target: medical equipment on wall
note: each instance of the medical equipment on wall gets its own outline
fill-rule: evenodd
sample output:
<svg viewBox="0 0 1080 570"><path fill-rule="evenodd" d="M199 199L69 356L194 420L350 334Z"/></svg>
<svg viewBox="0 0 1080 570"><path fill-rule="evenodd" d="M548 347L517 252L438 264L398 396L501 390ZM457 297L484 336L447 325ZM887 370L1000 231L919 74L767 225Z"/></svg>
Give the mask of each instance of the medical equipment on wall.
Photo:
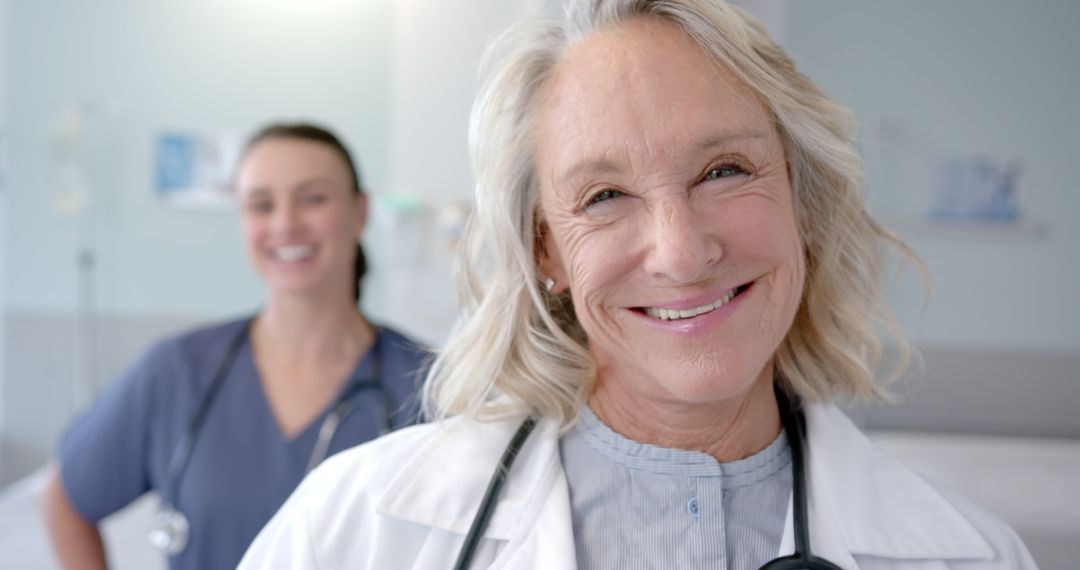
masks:
<svg viewBox="0 0 1080 570"><path fill-rule="evenodd" d="M91 103L83 101L70 101L61 106L52 118L50 126L51 165L55 178L54 191L49 202L53 213L71 220L74 256L76 266L77 306L74 353L75 373L70 393L69 411L80 410L91 402L97 390L97 338L96 275L94 188L92 182L92 169L95 156L95 142L99 129L99 114Z"/></svg>
<svg viewBox="0 0 1080 570"><path fill-rule="evenodd" d="M181 483L209 409L234 363L241 347L248 337L250 321L243 325L229 345L197 407L184 436L175 450L171 461L161 506L154 516L148 538L153 546L167 555L173 556L183 552L187 545L190 532L190 524L185 514L178 509L177 505ZM379 436L388 433L391 427L391 399L381 383L381 357L379 344L372 347L372 372L368 378L348 385L335 402L331 412L323 421L305 471L310 472L326 458L331 442L341 423L353 410L356 398L363 392L374 390L380 393L382 404Z"/></svg>
<svg viewBox="0 0 1080 570"><path fill-rule="evenodd" d="M790 400L778 387L776 391L783 426L788 438L792 456L793 484L793 522L795 549L793 554L775 559L762 566L761 570L840 570L838 566L828 560L813 555L810 548L807 508L805 464L805 434L804 417L796 403ZM514 460L520 451L536 424L536 420L529 416L520 426L507 446L493 474L477 512L471 524L453 570L467 570L477 547L481 536L495 508L497 499Z"/></svg>

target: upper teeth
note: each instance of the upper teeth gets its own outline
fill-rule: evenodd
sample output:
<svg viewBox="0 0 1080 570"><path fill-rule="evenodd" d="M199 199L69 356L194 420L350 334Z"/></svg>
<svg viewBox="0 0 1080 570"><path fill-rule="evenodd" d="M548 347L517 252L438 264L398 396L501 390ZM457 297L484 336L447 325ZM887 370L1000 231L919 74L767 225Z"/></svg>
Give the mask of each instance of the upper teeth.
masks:
<svg viewBox="0 0 1080 570"><path fill-rule="evenodd" d="M288 262L300 260L310 255L315 248L311 245L293 245L278 247L273 250L274 255L278 260Z"/></svg>
<svg viewBox="0 0 1080 570"><path fill-rule="evenodd" d="M648 315L663 320L671 320L684 319L693 317L710 312L730 301L735 296L735 290L731 290L713 303L695 308L685 310L681 310L658 308L646 308L645 310Z"/></svg>

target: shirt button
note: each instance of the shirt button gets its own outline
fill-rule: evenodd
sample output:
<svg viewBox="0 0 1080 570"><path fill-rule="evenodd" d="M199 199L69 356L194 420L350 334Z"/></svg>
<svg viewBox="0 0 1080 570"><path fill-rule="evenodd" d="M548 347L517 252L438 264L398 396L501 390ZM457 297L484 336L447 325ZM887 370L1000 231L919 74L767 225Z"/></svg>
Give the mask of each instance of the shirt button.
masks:
<svg viewBox="0 0 1080 570"><path fill-rule="evenodd" d="M698 501L696 497L689 500L688 507L689 512L692 517L697 517L699 513L698 505Z"/></svg>

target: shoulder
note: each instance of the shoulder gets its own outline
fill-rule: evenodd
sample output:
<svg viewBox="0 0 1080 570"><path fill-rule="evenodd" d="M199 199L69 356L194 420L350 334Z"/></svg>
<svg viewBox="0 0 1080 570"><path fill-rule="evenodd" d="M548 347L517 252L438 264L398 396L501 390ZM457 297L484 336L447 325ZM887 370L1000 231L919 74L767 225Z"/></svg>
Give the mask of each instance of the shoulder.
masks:
<svg viewBox="0 0 1080 570"><path fill-rule="evenodd" d="M333 456L310 474L254 542L241 568L276 568L275 563L301 556L305 563L293 567L338 567L399 568L416 567L422 558L424 568L436 562L440 566L455 553L476 511L498 458L522 418L508 418L504 421L480 422L456 418L405 428ZM488 530L494 529L516 529L524 524L525 506L539 504L526 498L542 492L544 485L535 482L548 474L550 459L556 455L555 444L543 437L532 438L521 451L522 459L515 466L516 482L508 484L499 502L513 506L498 509ZM540 432L557 433L555 422L546 422ZM502 533L494 538L507 539ZM529 471L539 472L530 478Z"/></svg>
<svg viewBox="0 0 1080 570"><path fill-rule="evenodd" d="M422 343L393 328L384 326L379 329L379 342L384 344L385 351L389 357L397 361L415 363L421 366L431 355L431 350Z"/></svg>
<svg viewBox="0 0 1080 570"><path fill-rule="evenodd" d="M432 361L432 354L427 347L394 329L387 327L379 329L377 352L381 362L381 377L384 387L388 390L399 407L395 415L395 426L412 423L421 417L419 392Z"/></svg>
<svg viewBox="0 0 1080 570"><path fill-rule="evenodd" d="M249 319L239 319L189 330L155 342L112 384L111 391L117 394L126 394L125 398L134 398L139 400L187 398L191 394L197 393L213 374L213 369L222 361L234 340L245 330Z"/></svg>
<svg viewBox="0 0 1080 570"><path fill-rule="evenodd" d="M310 473L253 541L239 566L243 570L267 570L282 567L305 569L341 567L366 568L408 568L428 535L427 530L415 525L378 519L374 506L387 487L413 456L428 446L440 431L438 424L425 424L398 430L373 441L332 456Z"/></svg>
<svg viewBox="0 0 1080 570"><path fill-rule="evenodd" d="M200 377L210 374L209 369L222 359L239 336L246 333L251 318L241 318L202 326L184 331L155 343L146 351L135 366L153 370L164 370L175 376L185 372Z"/></svg>
<svg viewBox="0 0 1080 570"><path fill-rule="evenodd" d="M367 443L344 451L328 459L307 477L301 486L313 519L325 521L353 521L347 526L363 527L366 520L379 514L408 519L431 513L412 513L413 508L402 503L449 504L457 501L444 496L448 489L454 489L451 493L462 497L469 494L465 488L476 487L474 494L482 494L494 465L517 426L515 421L479 422L458 417L404 428ZM320 530L331 536L337 529L332 526ZM462 509L471 512L471 506Z"/></svg>
<svg viewBox="0 0 1080 570"><path fill-rule="evenodd" d="M343 567L377 568L409 567L421 544L429 538L429 529L393 518L379 516L376 505L400 474L410 469L415 457L422 456L444 433L442 424L423 424L398 430L373 441L339 453L329 458L307 476L253 542L239 568L266 569L281 567L283 561L294 568Z"/></svg>
<svg viewBox="0 0 1080 570"><path fill-rule="evenodd" d="M247 317L202 326L182 332L159 343L151 351L157 350L166 353L171 353L190 358L199 358L209 353L223 353L227 351L229 346L241 335L246 334L251 319Z"/></svg>
<svg viewBox="0 0 1080 570"><path fill-rule="evenodd" d="M397 430L374 440L338 453L327 459L305 479L302 486L312 486L312 491L308 492L309 505L314 509L335 509L347 502L366 502L378 499L386 488L403 472L408 471L412 459L423 454L426 449L449 437L454 437L456 430L451 421L415 425Z"/></svg>
<svg viewBox="0 0 1080 570"><path fill-rule="evenodd" d="M866 568L875 568L870 560L939 560L956 569L1036 568L1026 549L1013 530L1000 519L965 499L944 489L886 453L862 434L843 413L833 406L807 405L806 410L808 448L806 452L809 476L808 489L811 502L826 506L825 510L832 514L827 523L834 524L849 552L866 561Z"/></svg>
<svg viewBox="0 0 1080 570"><path fill-rule="evenodd" d="M958 493L931 482L937 492L947 500L987 542L994 552L993 560L1003 569L1035 569L1036 565L1025 545L1013 528L996 515ZM958 569L965 569L970 567L957 562L954 567Z"/></svg>

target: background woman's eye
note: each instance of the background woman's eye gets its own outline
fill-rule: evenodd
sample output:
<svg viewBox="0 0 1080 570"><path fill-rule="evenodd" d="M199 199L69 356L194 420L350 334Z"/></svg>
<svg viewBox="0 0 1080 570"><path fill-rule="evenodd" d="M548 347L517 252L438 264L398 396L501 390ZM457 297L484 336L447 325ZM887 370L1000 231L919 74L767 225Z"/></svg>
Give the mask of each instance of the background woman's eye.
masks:
<svg viewBox="0 0 1080 570"><path fill-rule="evenodd" d="M711 168L707 173L705 179L708 180L714 180L727 177L747 174L746 170L734 164L727 164Z"/></svg>
<svg viewBox="0 0 1080 570"><path fill-rule="evenodd" d="M623 193L617 190L608 188L601 191L596 194L589 199L586 205L586 207L621 196Z"/></svg>
<svg viewBox="0 0 1080 570"><path fill-rule="evenodd" d="M323 203L326 199L325 195L319 194L308 194L303 197L302 202L309 205L315 205Z"/></svg>
<svg viewBox="0 0 1080 570"><path fill-rule="evenodd" d="M260 201L255 202L248 202L248 210L254 213L261 214L269 213L272 209L272 205L270 202Z"/></svg>

